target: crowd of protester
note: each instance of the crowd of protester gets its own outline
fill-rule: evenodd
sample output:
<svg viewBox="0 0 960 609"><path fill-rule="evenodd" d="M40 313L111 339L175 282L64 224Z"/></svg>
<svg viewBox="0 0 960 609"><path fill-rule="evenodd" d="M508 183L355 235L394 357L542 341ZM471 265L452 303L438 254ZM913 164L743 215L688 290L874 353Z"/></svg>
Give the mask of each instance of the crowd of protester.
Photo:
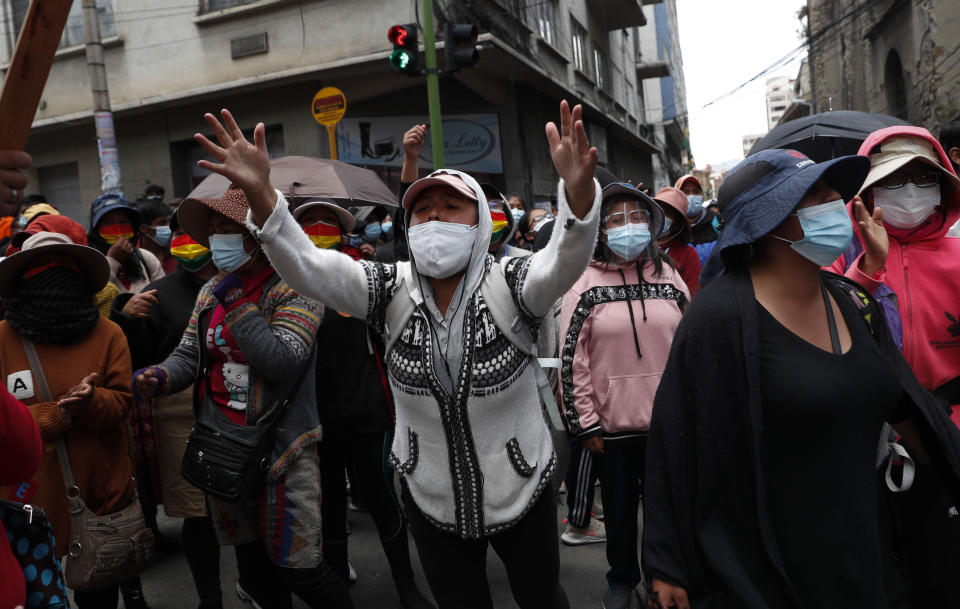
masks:
<svg viewBox="0 0 960 609"><path fill-rule="evenodd" d="M152 185L136 202L108 192L90 203L87 229L40 195L24 196L29 155L0 151L0 377L0 492L7 505L42 513L57 543L41 552L0 527L0 609L40 605L39 580L81 608L148 608L139 578L151 553L183 546L201 609L219 609L228 591L260 608L290 608L294 595L310 607L353 608L349 587L365 574L350 561L348 505L369 510L402 608L489 609L493 604L486 574L488 546L503 562L518 607L569 608L558 545L606 544L607 590L594 606L623 609L636 602L656 608L960 607L960 343L960 115L942 127L939 140L922 127L892 126L867 136L858 154L818 163L793 150L765 150L743 159L712 194L691 173L651 189L608 171L589 144L579 108L561 104L559 124L546 125L547 144L559 181L553 200L528 202L458 170L439 169L422 178L418 161L427 126L414 124L404 136L399 205L347 208L332 199L285 196L273 188L262 123L247 140L228 111L205 117L213 138L196 135L210 157L199 165L230 180L222 196L165 202L163 189ZM94 519L133 514L142 534L107 567L78 536L78 504ZM221 546L233 546L239 578L221 582ZM165 537L157 526L158 510L183 522L179 540ZM410 551L417 551L426 582L416 581ZM566 517L558 529L556 506L565 493ZM53 565L41 575L26 555Z"/></svg>

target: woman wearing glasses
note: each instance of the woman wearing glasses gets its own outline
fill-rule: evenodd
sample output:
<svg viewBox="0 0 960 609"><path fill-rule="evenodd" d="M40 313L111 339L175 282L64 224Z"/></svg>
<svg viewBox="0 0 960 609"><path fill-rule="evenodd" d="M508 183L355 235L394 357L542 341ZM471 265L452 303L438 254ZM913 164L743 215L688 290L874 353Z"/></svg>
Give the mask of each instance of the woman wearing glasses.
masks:
<svg viewBox="0 0 960 609"><path fill-rule="evenodd" d="M611 568L607 575L609 587L602 604L605 609L628 608L631 594L642 578L637 553L638 530L637 521L646 450L646 437L655 394L668 357L671 341L689 297L688 288L652 236L660 235L664 222L663 212L653 200L629 184L613 183L602 190L601 225L593 261L563 298L561 314L562 359L561 376L563 404L570 431L591 454L600 479L607 534L607 558ZM588 511L583 523L570 522L570 527L586 527L590 521Z"/></svg>
<svg viewBox="0 0 960 609"><path fill-rule="evenodd" d="M863 231L863 222L853 224L859 238L830 269L845 274L873 292L879 300L892 290L899 316L893 315L892 326L902 322L902 353L922 385L951 405L953 422L960 424L960 239L947 236L948 229L960 218L960 181L940 144L925 128L898 126L876 131L867 138L858 153L871 159L871 167L854 205L876 214L879 209L885 231ZM955 576L960 565L960 520L949 513L952 503L947 500L932 474L926 476L921 466L913 488L904 499L928 511L916 513L909 521L925 523L925 529L905 537L918 541L916 550L926 564L914 577L915 593L928 595L917 600L924 606L959 606L960 585ZM928 541L947 538L953 543L929 545ZM936 557L928 548L939 548Z"/></svg>

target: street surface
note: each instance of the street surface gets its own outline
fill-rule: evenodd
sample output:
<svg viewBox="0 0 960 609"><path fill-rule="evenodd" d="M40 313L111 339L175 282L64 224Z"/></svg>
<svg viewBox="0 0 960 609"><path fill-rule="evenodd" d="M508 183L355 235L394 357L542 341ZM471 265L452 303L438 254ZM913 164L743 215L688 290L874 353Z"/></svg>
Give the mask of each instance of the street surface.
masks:
<svg viewBox="0 0 960 609"><path fill-rule="evenodd" d="M352 525L350 540L350 560L360 578L350 590L356 609L393 609L399 606L387 563L380 548L375 526L368 513L351 511L347 513ZM608 569L605 556L606 543L571 547L560 544L561 575L572 609L599 609L606 586L605 574ZM198 603L192 579L181 549L173 553L158 554L154 562L142 578L144 593L151 609L193 609ZM516 609L517 605L513 602L505 572L497 555L490 548L488 556L488 576L496 609ZM250 605L239 600L235 593L236 567L232 550L225 547L221 553L221 572L225 609L251 609ZM162 508L158 523L163 534L180 539L180 521L164 518ZM418 583L422 592L432 599L411 538L411 552ZM566 515L566 504L558 506L558 536L564 530L561 521ZM294 609L303 609L307 606L295 598Z"/></svg>

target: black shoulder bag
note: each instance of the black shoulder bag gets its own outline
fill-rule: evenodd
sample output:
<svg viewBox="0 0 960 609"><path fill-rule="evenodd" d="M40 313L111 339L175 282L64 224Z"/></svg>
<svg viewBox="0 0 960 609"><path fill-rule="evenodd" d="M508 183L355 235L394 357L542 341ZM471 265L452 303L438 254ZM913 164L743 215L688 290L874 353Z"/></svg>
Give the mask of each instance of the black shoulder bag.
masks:
<svg viewBox="0 0 960 609"><path fill-rule="evenodd" d="M313 362L313 346L296 379L284 399L275 401L266 408L256 424L245 426L236 425L221 413L211 398L209 371L206 361L206 348L201 337L200 345L200 374L196 387L205 379L206 391L201 402L198 389L193 390L196 421L187 442L187 446L181 465L181 474L187 482L209 494L228 502L242 502L255 497L262 486L271 463L271 458L276 436L276 425L290 402L296 395ZM206 336L205 330L198 337Z"/></svg>

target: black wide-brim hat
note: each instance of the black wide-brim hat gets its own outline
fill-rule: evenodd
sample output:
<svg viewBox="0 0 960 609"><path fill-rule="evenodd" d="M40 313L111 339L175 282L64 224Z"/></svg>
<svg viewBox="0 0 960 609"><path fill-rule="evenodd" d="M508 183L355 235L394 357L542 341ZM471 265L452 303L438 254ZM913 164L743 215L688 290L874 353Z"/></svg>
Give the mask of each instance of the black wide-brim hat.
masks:
<svg viewBox="0 0 960 609"><path fill-rule="evenodd" d="M703 271L702 281L707 281L723 273L722 252L730 248L755 243L779 226L797 207L816 182L822 180L839 192L845 202L853 198L858 192L870 168L870 161L867 157L855 155L842 157L818 164L796 150L768 149L747 157L732 170L720 185L717 202L723 222L723 228Z"/></svg>
<svg viewBox="0 0 960 609"><path fill-rule="evenodd" d="M648 195L641 191L631 184L620 182L614 182L602 188L601 195L602 200L601 205L608 200L617 197L628 197L641 203L650 216L650 224L649 229L654 241L662 230L664 225L664 212L658 203ZM601 225L603 220L601 217Z"/></svg>

